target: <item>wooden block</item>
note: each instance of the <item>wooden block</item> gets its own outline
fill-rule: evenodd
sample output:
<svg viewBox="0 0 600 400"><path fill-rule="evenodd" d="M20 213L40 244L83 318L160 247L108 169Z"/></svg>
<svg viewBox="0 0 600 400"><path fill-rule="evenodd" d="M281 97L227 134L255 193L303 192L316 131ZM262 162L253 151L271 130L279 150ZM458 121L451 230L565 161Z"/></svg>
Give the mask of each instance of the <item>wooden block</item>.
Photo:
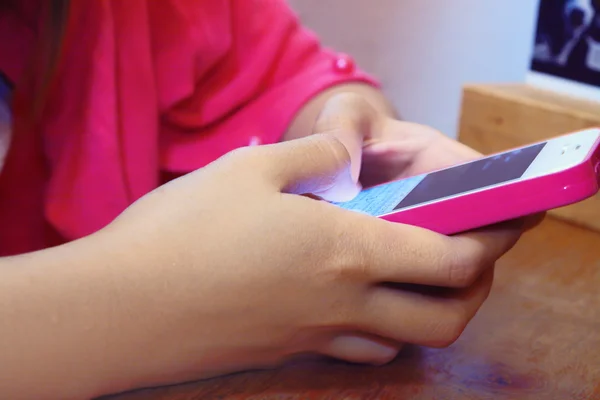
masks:
<svg viewBox="0 0 600 400"><path fill-rule="evenodd" d="M493 84L491 85L469 85L464 88L463 93L459 133L460 141L485 154L497 152L543 140L569 132L600 125L600 103L582 100L543 90L524 84ZM592 198L577 204L551 211L549 215L600 231L600 194Z"/></svg>

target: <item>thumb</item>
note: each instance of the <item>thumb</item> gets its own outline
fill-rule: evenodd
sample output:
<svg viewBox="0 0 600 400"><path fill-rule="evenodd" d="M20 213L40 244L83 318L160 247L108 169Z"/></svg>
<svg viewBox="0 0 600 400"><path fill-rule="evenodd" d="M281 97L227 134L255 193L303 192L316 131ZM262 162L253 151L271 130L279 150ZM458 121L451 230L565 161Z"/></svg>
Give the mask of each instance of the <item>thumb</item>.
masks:
<svg viewBox="0 0 600 400"><path fill-rule="evenodd" d="M313 128L313 133L320 134L330 134L337 137L346 147L350 155L351 161L351 174L354 181L358 182L361 167L362 157L362 150L364 142L369 139L375 127L375 123L379 116L371 104L362 96L358 94L349 92L344 92L333 96L327 100L322 109Z"/></svg>
<svg viewBox="0 0 600 400"><path fill-rule="evenodd" d="M333 135L327 134L315 134L307 137L273 145L269 154L268 172L271 176L271 180L282 192L298 194L313 194L330 201L340 202L350 200L356 196L361 188L353 179L351 173L351 158L346 145Z"/></svg>

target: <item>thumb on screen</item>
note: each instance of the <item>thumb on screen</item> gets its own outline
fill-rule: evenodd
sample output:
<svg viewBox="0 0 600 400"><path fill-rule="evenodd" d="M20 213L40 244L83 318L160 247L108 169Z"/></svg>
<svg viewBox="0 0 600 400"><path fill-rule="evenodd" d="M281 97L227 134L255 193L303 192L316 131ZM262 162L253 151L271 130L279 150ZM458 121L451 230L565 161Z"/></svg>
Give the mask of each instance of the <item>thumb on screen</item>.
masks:
<svg viewBox="0 0 600 400"><path fill-rule="evenodd" d="M340 202L350 200L356 196L361 189L360 185L354 181L351 171L351 161L350 154L345 144L333 135L325 134L316 134L307 137L279 144L273 146L270 156L274 182L282 192L300 194L313 194L330 201Z"/></svg>

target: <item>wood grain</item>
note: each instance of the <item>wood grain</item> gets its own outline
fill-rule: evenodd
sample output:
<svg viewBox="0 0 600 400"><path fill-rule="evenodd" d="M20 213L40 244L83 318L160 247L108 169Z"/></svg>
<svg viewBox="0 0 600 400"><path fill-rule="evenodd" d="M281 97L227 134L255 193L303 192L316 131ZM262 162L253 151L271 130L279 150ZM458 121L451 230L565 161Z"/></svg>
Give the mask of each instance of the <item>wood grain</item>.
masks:
<svg viewBox="0 0 600 400"><path fill-rule="evenodd" d="M301 362L277 370L246 373L185 385L141 391L111 398L111 400L202 400L217 399L251 400L418 399L600 399L600 234L548 218L542 225L527 234L514 250L497 264L494 288L487 302L458 341L449 348L438 350L410 346L391 364L377 368L330 362Z"/></svg>
<svg viewBox="0 0 600 400"><path fill-rule="evenodd" d="M485 154L497 152L539 141L558 135L594 126L600 126L600 103L571 98L564 95L542 90L523 84L470 85L464 88L459 133L459 140ZM555 216L600 231L600 195L586 201L549 212Z"/></svg>

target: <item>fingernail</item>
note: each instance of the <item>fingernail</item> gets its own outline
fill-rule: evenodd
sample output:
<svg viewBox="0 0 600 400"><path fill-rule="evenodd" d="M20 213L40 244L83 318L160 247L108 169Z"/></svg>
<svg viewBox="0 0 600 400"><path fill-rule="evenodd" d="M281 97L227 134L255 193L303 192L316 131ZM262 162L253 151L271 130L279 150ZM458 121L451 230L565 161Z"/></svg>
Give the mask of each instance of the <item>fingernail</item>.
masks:
<svg viewBox="0 0 600 400"><path fill-rule="evenodd" d="M314 194L319 196L326 200L334 202L345 202L349 201L353 199L359 194L362 189L362 185L354 181L350 173L346 173L345 175L341 177L335 185L331 188L325 191L314 193Z"/></svg>
<svg viewBox="0 0 600 400"><path fill-rule="evenodd" d="M343 359L359 362L383 363L388 362L394 358L398 351L396 348L389 346L367 339L357 336L341 336L332 340L329 350L331 354Z"/></svg>
<svg viewBox="0 0 600 400"><path fill-rule="evenodd" d="M338 185L333 188L326 191L314 193L316 195L326 200L331 202L340 203L347 202L352 200L359 194L362 189L361 185L354 184L350 185L343 185L345 186Z"/></svg>

